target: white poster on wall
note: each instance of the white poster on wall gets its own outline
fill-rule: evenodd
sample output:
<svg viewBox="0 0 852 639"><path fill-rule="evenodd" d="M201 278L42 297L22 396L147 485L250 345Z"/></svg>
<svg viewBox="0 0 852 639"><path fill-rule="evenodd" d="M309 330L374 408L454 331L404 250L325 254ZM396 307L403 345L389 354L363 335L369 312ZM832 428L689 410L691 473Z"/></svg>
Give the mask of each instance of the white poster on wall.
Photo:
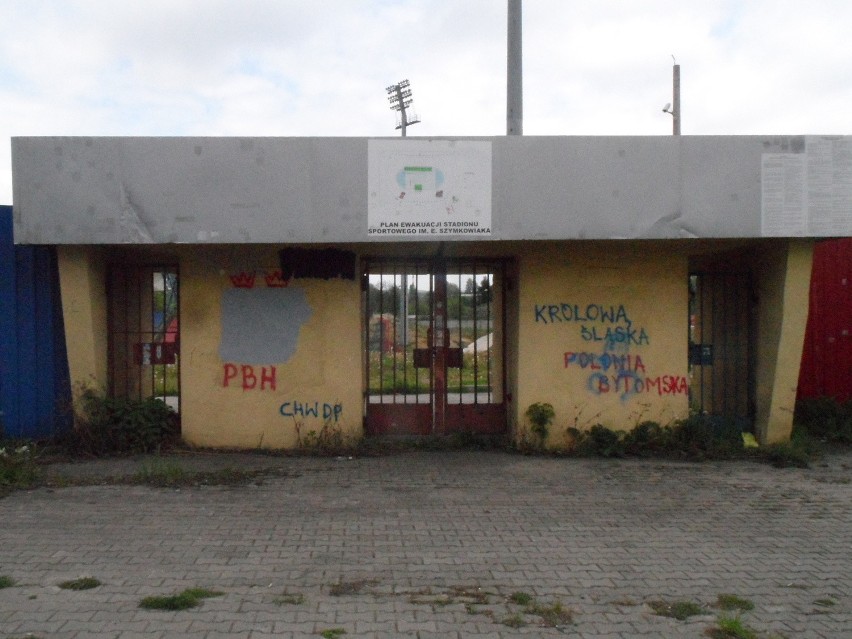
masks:
<svg viewBox="0 0 852 639"><path fill-rule="evenodd" d="M378 239L433 240L489 238L491 232L492 142L400 139L396 140L368 140L368 236Z"/></svg>
<svg viewBox="0 0 852 639"><path fill-rule="evenodd" d="M826 137L808 136L803 153L763 153L761 168L761 235L766 236L798 237L802 236L815 237L848 236L852 231L852 163L852 141L844 137Z"/></svg>

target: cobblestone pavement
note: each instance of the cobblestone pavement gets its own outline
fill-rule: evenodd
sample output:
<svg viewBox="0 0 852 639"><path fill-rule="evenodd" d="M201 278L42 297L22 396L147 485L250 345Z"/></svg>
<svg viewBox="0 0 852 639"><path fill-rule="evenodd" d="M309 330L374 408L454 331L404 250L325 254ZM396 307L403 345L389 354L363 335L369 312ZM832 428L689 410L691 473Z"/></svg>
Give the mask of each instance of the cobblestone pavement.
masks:
<svg viewBox="0 0 852 639"><path fill-rule="evenodd" d="M81 486L16 492L0 501L0 573L16 583L0 590L0 637L204 637L557 637L704 637L724 613L714 606L720 593L732 593L754 603L740 618L762 638L852 638L852 454L833 455L810 469L776 469L752 462L691 463L534 458L494 452L423 452L362 459L317 459L234 455L183 457L173 463L270 465L279 470L259 485L207 486L172 489L122 485ZM139 608L142 597L177 593L192 586L222 591L191 610L166 612ZM690 600L703 606L705 612L682 621L653 613L653 601ZM103 585L83 591L60 589L58 583L83 576L96 577Z"/></svg>

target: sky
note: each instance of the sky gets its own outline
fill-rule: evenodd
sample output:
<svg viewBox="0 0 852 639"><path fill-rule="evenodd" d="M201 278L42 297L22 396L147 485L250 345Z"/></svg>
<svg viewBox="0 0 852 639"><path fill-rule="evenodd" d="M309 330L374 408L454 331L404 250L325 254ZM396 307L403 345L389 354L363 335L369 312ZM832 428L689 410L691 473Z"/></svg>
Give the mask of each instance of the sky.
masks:
<svg viewBox="0 0 852 639"><path fill-rule="evenodd" d="M408 129L408 136L505 136L507 0L93 0L0 0L0 204L13 204L10 137L17 136L395 136L396 114L389 109L386 87L408 78L413 94L412 111L422 120ZM851 134L852 122L852 1L836 0L527 0L523 1L523 134L528 135L671 135L673 122L661 107L672 100L672 56L681 67L682 135Z"/></svg>

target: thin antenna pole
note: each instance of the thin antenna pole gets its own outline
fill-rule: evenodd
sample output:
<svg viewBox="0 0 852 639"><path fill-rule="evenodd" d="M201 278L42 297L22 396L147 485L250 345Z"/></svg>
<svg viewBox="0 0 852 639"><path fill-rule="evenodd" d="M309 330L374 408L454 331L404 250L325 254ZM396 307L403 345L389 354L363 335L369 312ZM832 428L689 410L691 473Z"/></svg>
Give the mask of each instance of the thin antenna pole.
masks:
<svg viewBox="0 0 852 639"><path fill-rule="evenodd" d="M673 101L672 105L673 127L673 135L677 136L681 135L681 112L680 89L680 65L675 62L673 69Z"/></svg>
<svg viewBox="0 0 852 639"><path fill-rule="evenodd" d="M508 0L507 58L507 135L523 135L523 97L522 74L522 0Z"/></svg>

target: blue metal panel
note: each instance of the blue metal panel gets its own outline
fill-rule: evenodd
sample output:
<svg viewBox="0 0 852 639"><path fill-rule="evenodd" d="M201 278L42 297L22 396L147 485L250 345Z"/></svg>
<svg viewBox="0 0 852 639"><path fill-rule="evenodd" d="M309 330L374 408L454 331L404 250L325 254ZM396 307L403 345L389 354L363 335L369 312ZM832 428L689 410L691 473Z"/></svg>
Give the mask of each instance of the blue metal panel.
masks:
<svg viewBox="0 0 852 639"><path fill-rule="evenodd" d="M0 407L3 430L6 437L44 438L71 427L70 393L55 251L47 247L14 246L12 235L12 207L0 207Z"/></svg>
<svg viewBox="0 0 852 639"><path fill-rule="evenodd" d="M17 343L16 258L16 250L13 244L11 207L0 207L0 425L7 436L11 435L18 430L19 422L17 384L17 370L18 354Z"/></svg>

